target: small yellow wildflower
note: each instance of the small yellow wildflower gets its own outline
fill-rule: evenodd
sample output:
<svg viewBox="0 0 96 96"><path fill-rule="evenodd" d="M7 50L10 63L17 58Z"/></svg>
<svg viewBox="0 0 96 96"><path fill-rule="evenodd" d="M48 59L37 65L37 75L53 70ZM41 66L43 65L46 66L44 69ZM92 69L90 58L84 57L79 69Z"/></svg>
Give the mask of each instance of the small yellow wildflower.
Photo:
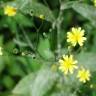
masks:
<svg viewBox="0 0 96 96"><path fill-rule="evenodd" d="M44 19L45 18L44 15L41 14L39 17L40 19Z"/></svg>
<svg viewBox="0 0 96 96"><path fill-rule="evenodd" d="M78 71L77 78L79 78L80 82L87 83L85 82L90 80L90 77L91 75L89 70L85 70L83 67L82 69Z"/></svg>
<svg viewBox="0 0 96 96"><path fill-rule="evenodd" d="M93 0L94 5L96 8L96 0Z"/></svg>
<svg viewBox="0 0 96 96"><path fill-rule="evenodd" d="M2 48L1 46L0 48L0 55L2 56L3 55Z"/></svg>
<svg viewBox="0 0 96 96"><path fill-rule="evenodd" d="M71 43L72 46L76 46L76 44L80 44L78 45L83 46L83 44L86 39L86 37L84 37L84 32L86 31L82 30L81 31L81 27L75 28L74 26L71 30L71 32L68 32L67 35L67 42Z"/></svg>
<svg viewBox="0 0 96 96"><path fill-rule="evenodd" d="M77 61L73 59L73 55L69 55L68 57L68 55L64 55L63 58L63 60L60 59L59 61L60 65L59 69L63 72L64 72L65 75L67 75L69 71L71 74L72 74L75 68L76 70L78 68L76 64L77 62Z"/></svg>
<svg viewBox="0 0 96 96"><path fill-rule="evenodd" d="M17 9L11 6L8 5L4 7L4 14L10 16L15 16L16 14Z"/></svg>

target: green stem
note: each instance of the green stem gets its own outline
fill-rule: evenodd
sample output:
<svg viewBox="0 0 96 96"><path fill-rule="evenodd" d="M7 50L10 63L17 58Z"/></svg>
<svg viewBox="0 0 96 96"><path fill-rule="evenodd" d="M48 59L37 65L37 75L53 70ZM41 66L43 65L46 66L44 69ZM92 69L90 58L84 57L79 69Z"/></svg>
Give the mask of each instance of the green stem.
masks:
<svg viewBox="0 0 96 96"><path fill-rule="evenodd" d="M37 32L37 41L36 48L38 47L39 39L39 32L43 24L43 20L41 24L39 27L36 32ZM36 49L36 50L37 50L38 49Z"/></svg>
<svg viewBox="0 0 96 96"><path fill-rule="evenodd" d="M61 24L63 19L62 16L62 12L63 14L62 10L60 10L59 15L57 19L56 28L57 26L57 60L60 56L61 50Z"/></svg>
<svg viewBox="0 0 96 96"><path fill-rule="evenodd" d="M33 51L35 52L35 50L31 41L25 31L19 23L19 26L21 29L26 40L28 44L32 50Z"/></svg>

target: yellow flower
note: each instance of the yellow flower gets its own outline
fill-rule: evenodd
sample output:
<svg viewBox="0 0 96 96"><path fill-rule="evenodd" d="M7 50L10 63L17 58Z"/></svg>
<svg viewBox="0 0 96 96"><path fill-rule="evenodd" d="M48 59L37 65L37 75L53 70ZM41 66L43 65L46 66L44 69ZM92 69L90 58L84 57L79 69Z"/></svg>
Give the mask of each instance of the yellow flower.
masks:
<svg viewBox="0 0 96 96"><path fill-rule="evenodd" d="M93 0L94 5L96 8L96 0Z"/></svg>
<svg viewBox="0 0 96 96"><path fill-rule="evenodd" d="M76 64L77 62L77 61L73 59L73 55L69 55L68 57L68 55L64 55L62 60L61 58L59 61L60 64L59 69L63 72L64 72L65 75L67 75L69 71L71 74L72 74L75 68L76 70L78 68Z"/></svg>
<svg viewBox="0 0 96 96"><path fill-rule="evenodd" d="M72 46L76 46L76 44L80 44L78 45L83 46L83 44L86 39L86 37L84 37L84 32L86 31L82 30L81 31L81 27L75 28L74 26L71 30L71 32L68 32L67 35L67 42L71 43Z"/></svg>
<svg viewBox="0 0 96 96"><path fill-rule="evenodd" d="M8 5L4 7L4 14L10 16L15 16L16 15L16 11L17 9L11 6Z"/></svg>
<svg viewBox="0 0 96 96"><path fill-rule="evenodd" d="M45 18L44 15L41 14L39 17L40 19L44 19Z"/></svg>
<svg viewBox="0 0 96 96"><path fill-rule="evenodd" d="M80 82L87 83L85 82L90 80L90 77L91 75L89 70L85 70L83 67L82 69L78 71L77 78L79 78Z"/></svg>

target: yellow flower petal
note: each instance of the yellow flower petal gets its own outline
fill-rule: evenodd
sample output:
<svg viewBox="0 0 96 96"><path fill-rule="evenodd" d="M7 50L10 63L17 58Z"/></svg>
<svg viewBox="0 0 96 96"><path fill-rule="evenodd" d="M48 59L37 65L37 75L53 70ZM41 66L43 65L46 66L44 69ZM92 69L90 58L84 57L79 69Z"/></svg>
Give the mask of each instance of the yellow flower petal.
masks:
<svg viewBox="0 0 96 96"><path fill-rule="evenodd" d="M15 16L16 15L16 11L17 9L11 6L8 5L4 7L4 14L10 16Z"/></svg>
<svg viewBox="0 0 96 96"><path fill-rule="evenodd" d="M66 55L63 55L63 59L60 59L59 62L60 64L59 68L63 73L64 71L65 76L66 75L69 73L71 73L71 74L75 71L73 70L78 68L76 64L78 63L76 62L78 61L74 60L73 55L68 55L70 56Z"/></svg>
<svg viewBox="0 0 96 96"><path fill-rule="evenodd" d="M85 82L90 80L90 77L91 75L89 70L85 70L83 67L82 69L78 71L77 78L79 78L80 82L87 83Z"/></svg>
<svg viewBox="0 0 96 96"><path fill-rule="evenodd" d="M71 32L67 32L67 42L71 44L72 46L76 46L76 44L80 44L78 45L83 46L83 44L86 39L86 37L84 37L84 32L86 31L82 30L81 31L81 27L75 28L74 26L71 30Z"/></svg>

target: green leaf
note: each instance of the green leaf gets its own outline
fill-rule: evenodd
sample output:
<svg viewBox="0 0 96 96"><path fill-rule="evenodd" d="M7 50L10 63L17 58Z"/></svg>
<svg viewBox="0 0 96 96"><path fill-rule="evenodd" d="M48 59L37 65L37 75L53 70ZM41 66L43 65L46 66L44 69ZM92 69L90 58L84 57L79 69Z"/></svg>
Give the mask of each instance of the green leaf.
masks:
<svg viewBox="0 0 96 96"><path fill-rule="evenodd" d="M6 24L9 28L11 31L12 32L14 33L17 32L17 27L16 23L13 18L7 17L3 19L3 21L4 25L6 21Z"/></svg>
<svg viewBox="0 0 96 96"><path fill-rule="evenodd" d="M66 92L57 93L59 92L56 93L56 92L50 95L53 96L77 96L74 91L74 93L68 92L64 91Z"/></svg>
<svg viewBox="0 0 96 96"><path fill-rule="evenodd" d="M42 57L49 60L49 59L53 59L54 57L54 56L50 49L50 44L48 39L41 39L39 44L38 47L38 51Z"/></svg>
<svg viewBox="0 0 96 96"><path fill-rule="evenodd" d="M30 63L30 66L33 72L34 72L40 69L43 64L40 60L40 58L34 58L36 59L31 58L27 58Z"/></svg>
<svg viewBox="0 0 96 96"><path fill-rule="evenodd" d="M72 7L73 9L87 19L92 23L95 28L96 26L95 27L96 24L96 8L90 5L79 3L74 3Z"/></svg>
<svg viewBox="0 0 96 96"><path fill-rule="evenodd" d="M3 47L7 53L8 55L8 53L12 53L15 46L15 44L11 41L10 41L6 43Z"/></svg>
<svg viewBox="0 0 96 96"><path fill-rule="evenodd" d="M0 73L1 73L5 66L3 59L3 56L0 56ZM3 54L3 46L2 47L3 43L3 38L4 37L0 36L0 47L2 48L1 52L2 51Z"/></svg>
<svg viewBox="0 0 96 96"><path fill-rule="evenodd" d="M45 95L48 91L49 90L51 89L56 80L58 75L57 74L50 71L50 69L42 69L44 70L40 70L35 79L33 84L31 88L32 89L31 92L31 96L44 96L44 93Z"/></svg>
<svg viewBox="0 0 96 96"><path fill-rule="evenodd" d="M33 58L32 55L32 53L30 56L18 57L19 62L22 63L28 72L34 72L40 69L43 64L42 65L41 59L36 57L37 58Z"/></svg>
<svg viewBox="0 0 96 96"><path fill-rule="evenodd" d="M14 75L23 77L24 75L25 77L25 72L24 72L22 68L21 70L21 66L17 63L12 64L9 68L9 70L8 70L11 75L14 76ZM16 62L16 61L15 60L15 62Z"/></svg>
<svg viewBox="0 0 96 96"><path fill-rule="evenodd" d="M26 77L17 84L13 91L13 94L24 94L24 96L44 96L42 95L46 94L47 91L51 89L49 88L52 88L53 85L57 79L58 75L57 74L50 71L50 69L44 68L42 69L38 72L35 74L36 73L32 74L31 74Z"/></svg>
<svg viewBox="0 0 96 96"><path fill-rule="evenodd" d="M27 19L27 16L22 15L24 14L17 13L15 17L13 18L17 21L15 22L23 26L25 26L32 27L33 25L32 19L31 21L28 17Z"/></svg>
<svg viewBox="0 0 96 96"><path fill-rule="evenodd" d="M96 96L96 91L93 91L92 94L92 96Z"/></svg>
<svg viewBox="0 0 96 96"><path fill-rule="evenodd" d="M5 88L12 89L15 83L13 79L9 76L5 75L3 78L3 84L7 87Z"/></svg>
<svg viewBox="0 0 96 96"><path fill-rule="evenodd" d="M40 15L44 15L45 19L46 20L52 22L54 21L54 17L50 9L44 5L38 2L35 1L37 0L31 0L33 1L29 0L17 0L15 4L16 4L16 5L22 13L29 14L31 14L31 11L33 15L39 17ZM18 4L19 4L19 5L18 6Z"/></svg>
<svg viewBox="0 0 96 96"><path fill-rule="evenodd" d="M3 56L0 56L0 73L1 73L5 66L4 62L3 61Z"/></svg>
<svg viewBox="0 0 96 96"><path fill-rule="evenodd" d="M95 68L96 64L96 54L89 52L91 53L83 52L79 54L78 53L77 60L78 58L78 62L80 66L84 66L86 68L90 69L92 71L96 71L96 66Z"/></svg>
<svg viewBox="0 0 96 96"><path fill-rule="evenodd" d="M26 96L31 96L29 94L31 90L30 90L33 82L34 76L33 72L32 74L30 74L22 79L16 86L13 90L12 94L13 93L14 94L18 94Z"/></svg>
<svg viewBox="0 0 96 96"><path fill-rule="evenodd" d="M67 9L72 8L72 6L73 4L79 2L77 1L66 1L68 2L63 2L61 5L61 10L63 10Z"/></svg>

